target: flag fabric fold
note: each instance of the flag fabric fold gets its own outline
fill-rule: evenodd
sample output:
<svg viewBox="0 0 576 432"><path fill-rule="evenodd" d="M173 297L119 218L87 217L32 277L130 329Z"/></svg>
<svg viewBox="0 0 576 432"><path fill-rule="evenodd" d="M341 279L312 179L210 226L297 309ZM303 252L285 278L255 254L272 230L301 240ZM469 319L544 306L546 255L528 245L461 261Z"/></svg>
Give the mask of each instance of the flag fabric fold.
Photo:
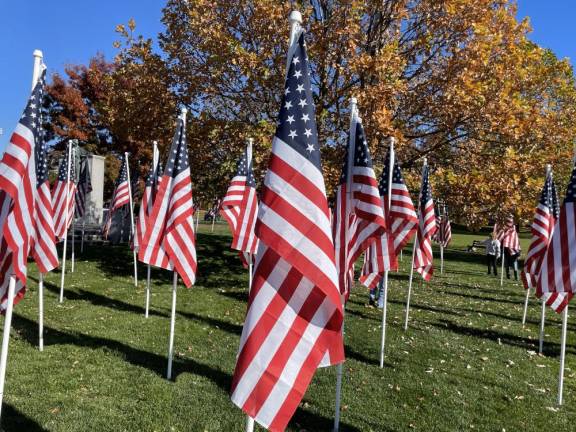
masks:
<svg viewBox="0 0 576 432"><path fill-rule="evenodd" d="M134 248L138 251L146 232L146 221L152 211L153 205L157 192L159 184L159 181L162 175L162 166L159 158L155 167L152 164L150 170L146 178L144 192L141 199L139 213L136 224L136 233L134 243Z"/></svg>
<svg viewBox="0 0 576 432"><path fill-rule="evenodd" d="M268 169L265 179L255 232L259 239L253 281L232 384L232 401L261 425L272 431L283 431L299 404L318 366L340 363L344 360L342 333L343 312L339 293L329 213L320 160L320 153L304 37L301 32L289 51L288 72Z"/></svg>
<svg viewBox="0 0 576 432"><path fill-rule="evenodd" d="M62 241L66 235L74 217L75 211L75 197L76 191L74 153L74 148L70 151L66 150L66 156L60 162L57 179L52 189L52 204L54 215L54 227L56 236L58 241ZM70 154L73 154L70 163L68 159ZM68 164L70 164L69 178L68 175ZM68 145L72 145L70 142Z"/></svg>
<svg viewBox="0 0 576 432"><path fill-rule="evenodd" d="M182 118L178 118L177 127L166 161L166 165L163 174L160 178L157 193L150 213L146 218L146 227L138 253L139 260L147 264L170 270L175 270L188 288L194 284L197 270L197 265L193 213L193 205L192 186L186 139L185 124Z"/></svg>
<svg viewBox="0 0 576 432"><path fill-rule="evenodd" d="M573 169L564 200L557 219L554 225L550 239L541 261L540 272L538 276L536 292L537 297L543 298L547 305L551 307L558 312L562 312L576 291L576 251L574 247L574 242L576 238L576 164Z"/></svg>
<svg viewBox="0 0 576 432"><path fill-rule="evenodd" d="M429 281L433 275L433 259L431 239L436 230L436 220L434 208L434 203L431 188L429 181L429 165L425 164L422 175L422 181L419 199L419 213L418 226L415 245L415 253L413 267L422 277L425 281Z"/></svg>
<svg viewBox="0 0 576 432"><path fill-rule="evenodd" d="M383 171L379 181L379 190L386 223L388 229L377 241L370 245L365 254L360 280L365 286L371 289L375 288L383 276L385 271L398 271L398 254L413 237L415 233L418 219L409 191L405 184L400 167L394 158L392 147L387 154ZM393 158L392 181L389 185L391 157ZM388 205L390 193L392 204Z"/></svg>
<svg viewBox="0 0 576 432"><path fill-rule="evenodd" d="M242 157L238 160L236 174L232 179L225 196L221 204L222 213L228 224L233 237L232 240L231 248L240 251L240 256L243 262L247 262L248 256L257 252L258 240L254 231L257 217L258 207L258 201L255 180L252 169L252 149L249 143Z"/></svg>
<svg viewBox="0 0 576 432"><path fill-rule="evenodd" d="M333 223L336 266L339 277L339 286L340 292L345 299L349 297L354 275L354 264L361 254L373 243L380 239L386 231L386 223L377 182L369 150L361 121L354 109L351 121L350 141L345 156L345 161L336 194L335 210Z"/></svg>
<svg viewBox="0 0 576 432"><path fill-rule="evenodd" d="M27 258L32 255L41 273L45 273L58 266L53 220L53 210L48 175L46 148L43 128L42 105L44 96L45 68L35 85L26 107L0 161L0 311L5 311L7 304L7 293L10 277L15 275L16 283L14 305L24 296L27 279Z"/></svg>

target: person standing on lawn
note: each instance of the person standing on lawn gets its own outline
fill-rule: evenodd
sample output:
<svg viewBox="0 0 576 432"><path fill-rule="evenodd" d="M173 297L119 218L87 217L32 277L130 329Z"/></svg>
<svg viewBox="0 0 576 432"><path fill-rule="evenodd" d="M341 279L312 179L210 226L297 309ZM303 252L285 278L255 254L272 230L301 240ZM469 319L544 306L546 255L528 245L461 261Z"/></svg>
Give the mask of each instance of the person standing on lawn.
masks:
<svg viewBox="0 0 576 432"><path fill-rule="evenodd" d="M491 269L493 269L494 275L497 276L497 268L496 264L497 260L500 256L500 242L497 238L495 234L492 234L484 243L486 247L486 254L488 270L488 275L492 274L491 273Z"/></svg>

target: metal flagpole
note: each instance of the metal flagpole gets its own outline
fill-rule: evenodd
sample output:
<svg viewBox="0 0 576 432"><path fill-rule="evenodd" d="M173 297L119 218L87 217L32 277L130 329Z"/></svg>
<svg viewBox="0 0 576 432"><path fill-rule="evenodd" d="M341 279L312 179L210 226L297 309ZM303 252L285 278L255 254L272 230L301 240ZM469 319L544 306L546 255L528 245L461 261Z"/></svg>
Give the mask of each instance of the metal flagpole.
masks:
<svg viewBox="0 0 576 432"><path fill-rule="evenodd" d="M212 234L214 231L214 227L216 215L217 209L218 211L219 204L219 200L218 200L215 208L213 207L212 219L211 230Z"/></svg>
<svg viewBox="0 0 576 432"><path fill-rule="evenodd" d="M131 227L130 225L131 231L132 241L134 245L135 226L134 222L133 205L132 188L130 175L130 171L128 159L128 154L126 151L124 155L125 156L125 160L127 175L129 198L130 213ZM137 261L137 254L136 249L137 248L133 247L134 276L134 284L137 288L138 284Z"/></svg>
<svg viewBox="0 0 576 432"><path fill-rule="evenodd" d="M147 266L146 293L145 308L145 318L149 318L150 291L151 277L151 267L149 263ZM157 145L157 141L153 141L153 152L152 169L153 175L156 175L156 168L158 164L159 155L159 151ZM156 187L154 183L152 187Z"/></svg>
<svg viewBox="0 0 576 432"><path fill-rule="evenodd" d="M407 296L404 327L404 331L406 331L408 327L409 315L410 303L412 287L413 279L414 268L415 254L418 243L418 233L417 231L415 240L413 244L412 257L410 272L409 280L409 284ZM418 215L420 220L420 213L422 210L420 204L420 196L418 202ZM423 173L427 163L427 158L424 158Z"/></svg>
<svg viewBox="0 0 576 432"><path fill-rule="evenodd" d="M72 241L71 248L71 273L74 273L75 267L75 196L73 197L74 201L74 209L72 213L72 226L71 243ZM74 168L76 168L76 148L74 147L72 151L73 159L72 163L74 164ZM73 179L74 182L77 179ZM73 171L76 172L76 170Z"/></svg>
<svg viewBox="0 0 576 432"><path fill-rule="evenodd" d="M530 288L529 288L525 290L526 292L525 298L524 305L522 320L522 326L524 327L526 322L528 305L529 301L530 292Z"/></svg>
<svg viewBox="0 0 576 432"><path fill-rule="evenodd" d="M382 316L382 331L381 338L380 361L380 368L384 368L385 344L386 326L387 308L388 274L389 270L385 270L384 274L382 292L383 305ZM393 171L395 158L394 143L394 137L391 137L390 142L390 156L389 165L388 188L388 215L390 214L392 191ZM390 218L388 217L386 222L389 224Z"/></svg>
<svg viewBox="0 0 576 432"><path fill-rule="evenodd" d="M200 209L200 206L198 206L198 208L196 212L196 227L195 232L197 236L199 224Z"/></svg>
<svg viewBox="0 0 576 432"><path fill-rule="evenodd" d="M173 351L174 343L175 322L176 316L177 292L178 274L174 269L173 280L173 288L172 297L171 316L170 325L169 346L168 358L167 373L167 379L171 380L172 374ZM185 125L186 119L186 115L187 111L186 108L182 108L180 117Z"/></svg>
<svg viewBox="0 0 576 432"><path fill-rule="evenodd" d="M43 291L44 285L43 274L39 269L38 291L39 311L39 350L43 352L43 322L44 310ZM34 88L38 80L42 66L43 53L39 50L36 50L33 52L34 62L32 84L32 91Z"/></svg>
<svg viewBox="0 0 576 432"><path fill-rule="evenodd" d="M400 253L400 261L403 262L403 250L401 250Z"/></svg>
<svg viewBox="0 0 576 432"><path fill-rule="evenodd" d="M351 211L352 203L352 170L355 154L355 146L356 124L361 121L358 116L357 105L357 98L351 98L350 103L350 126L348 150L346 189L346 218L342 223L348 224L348 217ZM343 363L337 364L337 374L335 402L334 432L339 432L341 404L341 393L343 369ZM346 266L347 264L349 226L345 226L345 242L344 246L346 255ZM344 323L342 330L344 336Z"/></svg>
<svg viewBox="0 0 576 432"><path fill-rule="evenodd" d="M170 328L169 343L168 358L167 375L167 379L170 380L172 376L173 349L174 345L174 338L175 324L176 312L177 292L178 274L175 270L173 273L173 283L172 300L171 313Z"/></svg>
<svg viewBox="0 0 576 432"><path fill-rule="evenodd" d="M563 311L562 331L561 340L561 347L560 368L559 375L558 398L558 405L563 405L563 394L564 372L565 361L566 343L567 330L568 312L568 304Z"/></svg>
<svg viewBox="0 0 576 432"><path fill-rule="evenodd" d="M252 283L253 279L253 267L252 256L251 252L248 256L249 260L248 261L249 281L248 286L248 293L250 293ZM248 415L246 415L246 426L245 428L246 432L253 432L254 430L254 419Z"/></svg>
<svg viewBox="0 0 576 432"><path fill-rule="evenodd" d="M74 217L73 215L72 221L72 225L71 244L71 273L74 273L75 263L75 222Z"/></svg>
<svg viewBox="0 0 576 432"><path fill-rule="evenodd" d="M505 255L505 253L504 248L501 243L500 247L501 251L501 275L500 286L503 286L504 265Z"/></svg>
<svg viewBox="0 0 576 432"><path fill-rule="evenodd" d="M542 354L543 350L543 346L545 327L545 320L546 306L546 302L542 299L541 312L540 328L539 335L539 354Z"/></svg>
<svg viewBox="0 0 576 432"><path fill-rule="evenodd" d="M2 350L0 356L0 417L3 399L7 361L12 316L15 291L16 280L14 276L11 276L9 282L6 311L5 315L2 345Z"/></svg>
<svg viewBox="0 0 576 432"><path fill-rule="evenodd" d="M66 193L65 200L66 208L65 210L66 214L64 215L65 219L65 225L66 229L64 235L64 241L62 257L61 278L61 282L59 299L59 303L63 303L65 275L66 257L68 230L69 198L70 200L69 186L70 180L72 145L70 140L68 143L68 153L67 176L67 181L65 193Z"/></svg>

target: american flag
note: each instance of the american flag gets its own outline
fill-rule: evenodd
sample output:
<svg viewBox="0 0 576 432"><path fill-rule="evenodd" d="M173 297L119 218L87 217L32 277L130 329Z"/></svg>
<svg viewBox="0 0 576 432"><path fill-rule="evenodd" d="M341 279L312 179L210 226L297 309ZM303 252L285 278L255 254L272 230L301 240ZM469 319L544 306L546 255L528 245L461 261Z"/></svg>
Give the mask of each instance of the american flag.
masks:
<svg viewBox="0 0 576 432"><path fill-rule="evenodd" d="M62 241L66 235L74 216L76 186L75 177L74 148L66 151L66 157L61 159L59 167L57 180L53 186L52 191L52 205L54 213L54 227L56 236L58 241ZM70 175L68 179L68 155L72 153L72 159L70 165ZM70 143L67 145L71 146L74 144Z"/></svg>
<svg viewBox="0 0 576 432"><path fill-rule="evenodd" d="M243 155L238 161L236 173L232 180L221 205L223 216L227 221L233 236L231 248L240 251L242 260L247 262L245 254L255 254L257 249L258 241L254 231L257 215L258 207L258 203L255 180L252 169L252 147L249 143Z"/></svg>
<svg viewBox="0 0 576 432"><path fill-rule="evenodd" d="M436 225L437 229L432 239L439 244L445 249L451 241L451 224L449 218L447 214L436 217Z"/></svg>
<svg viewBox="0 0 576 432"><path fill-rule="evenodd" d="M75 196L76 203L75 204L75 214L78 219L84 217L86 209L86 198L88 194L92 192L92 187L90 171L87 158L83 158L80 167L80 171L77 188Z"/></svg>
<svg viewBox="0 0 576 432"><path fill-rule="evenodd" d="M501 228L497 225L494 226L494 229L497 233L497 238L501 243L502 251L504 248L508 248L511 254L515 254L520 252L520 246L518 234L516 228L513 217L511 216L506 218L504 226Z"/></svg>
<svg viewBox="0 0 576 432"><path fill-rule="evenodd" d="M122 157L122 162L118 177L116 181L115 189L113 195L110 206L110 213L112 213L116 210L124 206L129 204L130 200L129 192L128 177L128 168L125 156L123 159Z"/></svg>
<svg viewBox="0 0 576 432"><path fill-rule="evenodd" d="M264 184L256 228L259 243L252 286L232 384L232 401L260 424L272 431L283 431L299 404L317 368L342 362L344 358L342 334L343 311L339 292L329 214L320 160L320 152L304 37L302 32L295 41L291 53L279 120L272 146L272 152Z"/></svg>
<svg viewBox="0 0 576 432"><path fill-rule="evenodd" d="M158 160L156 166L152 164L149 172L146 178L144 192L141 200L138 219L136 224L135 249L138 250L140 244L142 244L142 241L146 232L146 219L151 214L160 179L162 175L162 166L160 160Z"/></svg>
<svg viewBox="0 0 576 432"><path fill-rule="evenodd" d="M361 254L365 250L382 236L387 228L377 182L374 171L370 154L362 124L354 109L352 116L350 138L351 142L346 151L345 161L336 194L336 204L333 224L336 265L339 276L339 285L340 291L344 298L348 298L353 281L354 271L354 264ZM352 167L348 166L352 159Z"/></svg>
<svg viewBox="0 0 576 432"><path fill-rule="evenodd" d="M544 299L548 305L558 312L562 311L571 299L576 291L576 256L574 246L574 240L576 236L576 205L576 166L575 164L567 189L565 198L552 232L552 236L542 260L536 291L537 296Z"/></svg>
<svg viewBox="0 0 576 432"><path fill-rule="evenodd" d="M422 181L419 199L419 214L418 227L415 246L414 267L418 273L420 273L424 280L429 281L433 274L433 260L431 239L436 230L436 222L433 199L429 179L429 166L425 162L422 175Z"/></svg>
<svg viewBox="0 0 576 432"><path fill-rule="evenodd" d="M414 235L418 219L410 194L404 182L400 167L395 159L392 145L388 152L379 183L379 189L386 222L389 229L378 241L372 244L366 252L360 280L364 285L371 289L376 287L383 275L384 271L398 271L398 256L401 251ZM391 188L389 186L391 156L393 165ZM391 206L388 205L391 190Z"/></svg>
<svg viewBox="0 0 576 432"><path fill-rule="evenodd" d="M192 189L184 120L180 117L177 122L177 127L166 162L166 167L160 180L158 190L150 213L146 220L146 229L139 250L139 258L142 262L170 270L174 269L180 276L187 287L191 287L195 281L197 266L193 214L193 206Z"/></svg>
<svg viewBox="0 0 576 432"><path fill-rule="evenodd" d="M115 187L109 207L103 230L104 239L108 237L112 223L115 211L130 203L130 190L128 182L128 173L127 158L123 157L118 177L115 183Z"/></svg>
<svg viewBox="0 0 576 432"><path fill-rule="evenodd" d="M22 116L6 148L0 164L0 310L5 310L7 303L7 293L10 276L16 276L15 304L23 297L27 280L27 259L31 252L41 273L46 273L58 265L53 223L53 215L48 177L48 169L41 110L44 96L45 72L43 71L33 90Z"/></svg>

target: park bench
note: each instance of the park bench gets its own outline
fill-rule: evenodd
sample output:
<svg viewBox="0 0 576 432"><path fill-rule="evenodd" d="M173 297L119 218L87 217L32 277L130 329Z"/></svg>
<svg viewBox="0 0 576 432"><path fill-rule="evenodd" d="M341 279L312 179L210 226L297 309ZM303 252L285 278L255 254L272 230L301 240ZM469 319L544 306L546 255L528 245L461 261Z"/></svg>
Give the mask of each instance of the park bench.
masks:
<svg viewBox="0 0 576 432"><path fill-rule="evenodd" d="M483 240L474 240L471 245L468 246L467 249L468 252L475 252L479 249L484 249L487 247L486 246Z"/></svg>

